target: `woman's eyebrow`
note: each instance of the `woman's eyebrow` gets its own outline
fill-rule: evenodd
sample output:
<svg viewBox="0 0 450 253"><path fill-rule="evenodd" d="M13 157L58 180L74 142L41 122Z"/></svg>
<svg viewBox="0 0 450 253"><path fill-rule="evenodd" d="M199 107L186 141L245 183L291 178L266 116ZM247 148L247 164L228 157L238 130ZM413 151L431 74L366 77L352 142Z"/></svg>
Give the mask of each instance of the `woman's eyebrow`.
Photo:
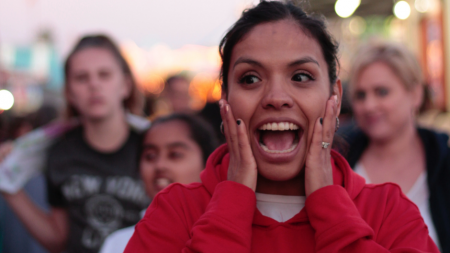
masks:
<svg viewBox="0 0 450 253"><path fill-rule="evenodd" d="M145 144L142 146L143 150L152 149L157 149L157 146L152 144Z"/></svg>
<svg viewBox="0 0 450 253"><path fill-rule="evenodd" d="M311 57L307 56L309 57L304 57L295 61L292 62L288 65L291 67L297 65L301 65L307 63L313 63L320 67L320 65L316 60Z"/></svg>
<svg viewBox="0 0 450 253"><path fill-rule="evenodd" d="M167 145L168 148L179 148L188 149L188 145L186 143L182 142L174 142Z"/></svg>
<svg viewBox="0 0 450 253"><path fill-rule="evenodd" d="M301 65L307 63L313 63L320 67L320 64L316 60L311 57L308 56L294 61L289 64L289 68L290 67L297 65ZM259 62L255 60L248 58L241 57L237 59L233 66L233 68L237 65L241 63L246 63L252 65L258 66L259 67L263 67L263 65Z"/></svg>
<svg viewBox="0 0 450 253"><path fill-rule="evenodd" d="M233 70L235 66L241 63L246 63L252 65L258 66L259 67L263 67L262 64L255 60L249 58L241 57L237 59L233 66Z"/></svg>

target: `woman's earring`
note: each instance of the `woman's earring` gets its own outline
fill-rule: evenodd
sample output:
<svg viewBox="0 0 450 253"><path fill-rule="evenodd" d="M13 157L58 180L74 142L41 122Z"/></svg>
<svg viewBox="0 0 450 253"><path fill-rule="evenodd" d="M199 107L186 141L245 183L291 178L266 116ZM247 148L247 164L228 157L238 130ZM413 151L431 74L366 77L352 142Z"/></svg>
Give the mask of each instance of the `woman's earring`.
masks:
<svg viewBox="0 0 450 253"><path fill-rule="evenodd" d="M339 119L340 118L336 117L336 125L335 132L337 132L339 128L340 124Z"/></svg>
<svg viewBox="0 0 450 253"><path fill-rule="evenodd" d="M220 125L220 130L222 134L224 134L223 123L222 121Z"/></svg>

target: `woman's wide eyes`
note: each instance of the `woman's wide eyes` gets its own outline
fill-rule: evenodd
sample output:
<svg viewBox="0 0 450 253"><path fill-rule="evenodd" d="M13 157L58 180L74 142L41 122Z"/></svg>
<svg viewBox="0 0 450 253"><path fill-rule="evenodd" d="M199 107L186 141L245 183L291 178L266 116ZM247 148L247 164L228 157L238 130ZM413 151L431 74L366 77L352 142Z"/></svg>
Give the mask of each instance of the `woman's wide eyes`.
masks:
<svg viewBox="0 0 450 253"><path fill-rule="evenodd" d="M253 75L247 75L243 77L239 80L239 83L246 84L252 84L257 82L261 80L257 77Z"/></svg>
<svg viewBox="0 0 450 253"><path fill-rule="evenodd" d="M157 157L157 153L155 152L145 152L143 156L146 161L150 162L155 161Z"/></svg>
<svg viewBox="0 0 450 253"><path fill-rule="evenodd" d="M184 157L184 154L181 152L173 151L169 153L169 158L175 160L180 159Z"/></svg>
<svg viewBox="0 0 450 253"><path fill-rule="evenodd" d="M303 82L307 81L312 80L312 77L309 75L305 73L297 73L299 74L295 74L292 78L292 81L299 82Z"/></svg>
<svg viewBox="0 0 450 253"><path fill-rule="evenodd" d="M389 94L389 90L386 88L378 88L376 89L376 93L379 97L383 97Z"/></svg>

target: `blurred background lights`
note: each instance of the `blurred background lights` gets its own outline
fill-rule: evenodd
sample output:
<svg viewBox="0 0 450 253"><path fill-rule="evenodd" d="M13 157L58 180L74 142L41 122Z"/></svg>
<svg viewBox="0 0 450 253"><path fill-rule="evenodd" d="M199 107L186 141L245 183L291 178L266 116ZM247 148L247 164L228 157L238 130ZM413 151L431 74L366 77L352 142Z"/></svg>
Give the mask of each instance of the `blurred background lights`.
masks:
<svg viewBox="0 0 450 253"><path fill-rule="evenodd" d="M405 1L398 1L394 6L394 13L397 18L403 20L407 19L410 15L411 13L411 9L409 4Z"/></svg>
<svg viewBox="0 0 450 253"><path fill-rule="evenodd" d="M366 29L366 22L363 18L359 16L355 16L354 18L353 16L349 23L349 29L351 33L355 35L359 35L363 34Z"/></svg>
<svg viewBox="0 0 450 253"><path fill-rule="evenodd" d="M430 0L415 0L415 9L419 12L424 13L428 11L430 7L431 3Z"/></svg>
<svg viewBox="0 0 450 253"><path fill-rule="evenodd" d="M0 110L8 110L13 106L14 102L14 98L12 94L12 93L7 90L0 90Z"/></svg>
<svg viewBox="0 0 450 253"><path fill-rule="evenodd" d="M337 0L335 4L335 11L338 16L342 18L347 18L351 16L356 10L359 6L361 2L360 0Z"/></svg>

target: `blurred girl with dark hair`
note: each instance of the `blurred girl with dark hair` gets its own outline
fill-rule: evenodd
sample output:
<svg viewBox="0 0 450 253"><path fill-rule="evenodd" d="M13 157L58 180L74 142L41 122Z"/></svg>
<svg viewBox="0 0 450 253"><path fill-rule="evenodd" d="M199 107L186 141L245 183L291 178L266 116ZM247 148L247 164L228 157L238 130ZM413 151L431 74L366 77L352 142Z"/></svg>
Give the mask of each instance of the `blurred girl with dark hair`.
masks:
<svg viewBox="0 0 450 253"><path fill-rule="evenodd" d="M298 7L276 1L264 2L246 11L225 36L220 45L222 61L222 89L221 112L227 143L215 150L201 175L201 182L188 185L173 184L160 192L147 210L144 218L137 224L135 232L126 248L125 253L158 252L259 252L359 252L439 252L432 240L416 206L403 195L399 187L393 184L366 185L364 179L353 172L344 158L331 149L342 97L342 86L337 77L337 46L327 31L323 22L308 15Z"/></svg>
<svg viewBox="0 0 450 253"><path fill-rule="evenodd" d="M139 107L136 86L130 69L116 45L107 36L87 36L81 39L67 58L65 66L65 93L69 118L77 117L82 125L64 134L48 151L46 174L48 189L48 199L51 206L50 212L44 212L32 202L23 190L13 194L3 193L3 196L31 234L50 252L97 252L106 236L118 229L135 224L140 218L140 212L149 202L140 179L138 165L141 136L130 128L126 120L126 111L135 112Z"/></svg>
<svg viewBox="0 0 450 253"><path fill-rule="evenodd" d="M207 122L193 115L185 114L173 114L171 115L159 118L152 122L152 126L147 132L144 137L140 162L140 172L148 196L153 199L156 194L173 183L189 184L195 182L200 182L200 173L205 167L207 159L219 144L214 131ZM122 229L115 232L106 239L100 253L122 253L126 246L134 231L134 226Z"/></svg>

